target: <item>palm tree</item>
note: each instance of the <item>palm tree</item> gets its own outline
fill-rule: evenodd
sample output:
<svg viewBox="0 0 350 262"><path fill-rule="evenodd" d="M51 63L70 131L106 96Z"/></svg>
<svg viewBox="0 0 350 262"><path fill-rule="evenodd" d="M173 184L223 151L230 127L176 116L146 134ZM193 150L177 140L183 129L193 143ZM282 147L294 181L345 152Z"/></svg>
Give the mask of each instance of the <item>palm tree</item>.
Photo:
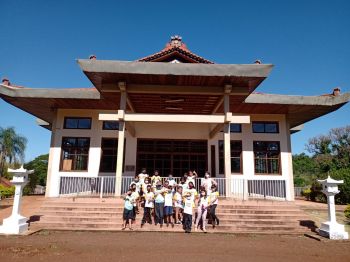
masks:
<svg viewBox="0 0 350 262"><path fill-rule="evenodd" d="M27 143L27 139L24 137L16 133L14 127L12 127L4 128L0 127L0 178L3 173L5 163L7 160L9 164L15 163L19 163L19 162L24 160L24 153Z"/></svg>

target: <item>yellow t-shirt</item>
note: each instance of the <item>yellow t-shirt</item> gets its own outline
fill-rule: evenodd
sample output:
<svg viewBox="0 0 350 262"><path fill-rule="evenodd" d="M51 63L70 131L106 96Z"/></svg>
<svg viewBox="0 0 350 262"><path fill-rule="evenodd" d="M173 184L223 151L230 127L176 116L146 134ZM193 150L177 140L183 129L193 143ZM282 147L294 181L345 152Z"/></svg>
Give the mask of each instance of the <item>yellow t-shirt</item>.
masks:
<svg viewBox="0 0 350 262"><path fill-rule="evenodd" d="M218 202L219 192L217 191L215 192L211 192L209 196L209 203L212 204L218 204ZM211 202L214 201L213 203ZM214 200L215 198L215 202Z"/></svg>

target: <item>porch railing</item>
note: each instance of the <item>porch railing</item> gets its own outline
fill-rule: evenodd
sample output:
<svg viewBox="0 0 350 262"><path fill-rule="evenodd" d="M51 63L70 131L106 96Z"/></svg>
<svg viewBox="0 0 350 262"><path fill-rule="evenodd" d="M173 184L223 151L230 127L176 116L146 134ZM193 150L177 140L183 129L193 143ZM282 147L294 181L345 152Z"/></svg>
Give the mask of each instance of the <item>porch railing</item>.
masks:
<svg viewBox="0 0 350 262"><path fill-rule="evenodd" d="M267 199L286 200L286 185L285 180L263 180L240 178L233 178L229 179L225 178L213 178L217 183L219 194L224 197L229 195L231 197L237 199ZM113 197L115 194L116 176L103 176L90 178L86 177L77 177L61 176L60 181L59 190L60 196L86 196L103 198L104 197ZM133 181L133 177L124 176L119 183L121 183L121 194L125 194L128 190L130 185ZM196 178L195 185L196 190L199 191L204 181L204 178ZM176 184L180 182L180 177L175 177ZM163 183L167 178L162 178ZM228 189L230 194L226 194Z"/></svg>

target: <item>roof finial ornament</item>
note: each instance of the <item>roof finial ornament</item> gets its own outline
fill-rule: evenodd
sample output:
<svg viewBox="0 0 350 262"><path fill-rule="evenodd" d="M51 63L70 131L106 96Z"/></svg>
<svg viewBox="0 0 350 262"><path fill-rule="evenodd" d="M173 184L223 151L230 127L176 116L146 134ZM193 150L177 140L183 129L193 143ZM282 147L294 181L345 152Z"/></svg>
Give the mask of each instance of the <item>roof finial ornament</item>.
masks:
<svg viewBox="0 0 350 262"><path fill-rule="evenodd" d="M171 46L176 47L180 47L182 44L182 37L178 35L173 35L175 36L171 36L170 45Z"/></svg>

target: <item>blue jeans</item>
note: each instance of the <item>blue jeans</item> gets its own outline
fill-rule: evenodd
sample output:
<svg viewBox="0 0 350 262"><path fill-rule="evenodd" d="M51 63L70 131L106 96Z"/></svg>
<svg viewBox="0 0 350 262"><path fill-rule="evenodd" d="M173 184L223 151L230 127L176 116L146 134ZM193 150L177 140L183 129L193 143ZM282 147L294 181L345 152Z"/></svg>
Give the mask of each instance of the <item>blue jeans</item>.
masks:
<svg viewBox="0 0 350 262"><path fill-rule="evenodd" d="M163 224L164 216L163 212L164 210L164 202L162 203L155 203L155 224L159 224L158 223L162 225Z"/></svg>

